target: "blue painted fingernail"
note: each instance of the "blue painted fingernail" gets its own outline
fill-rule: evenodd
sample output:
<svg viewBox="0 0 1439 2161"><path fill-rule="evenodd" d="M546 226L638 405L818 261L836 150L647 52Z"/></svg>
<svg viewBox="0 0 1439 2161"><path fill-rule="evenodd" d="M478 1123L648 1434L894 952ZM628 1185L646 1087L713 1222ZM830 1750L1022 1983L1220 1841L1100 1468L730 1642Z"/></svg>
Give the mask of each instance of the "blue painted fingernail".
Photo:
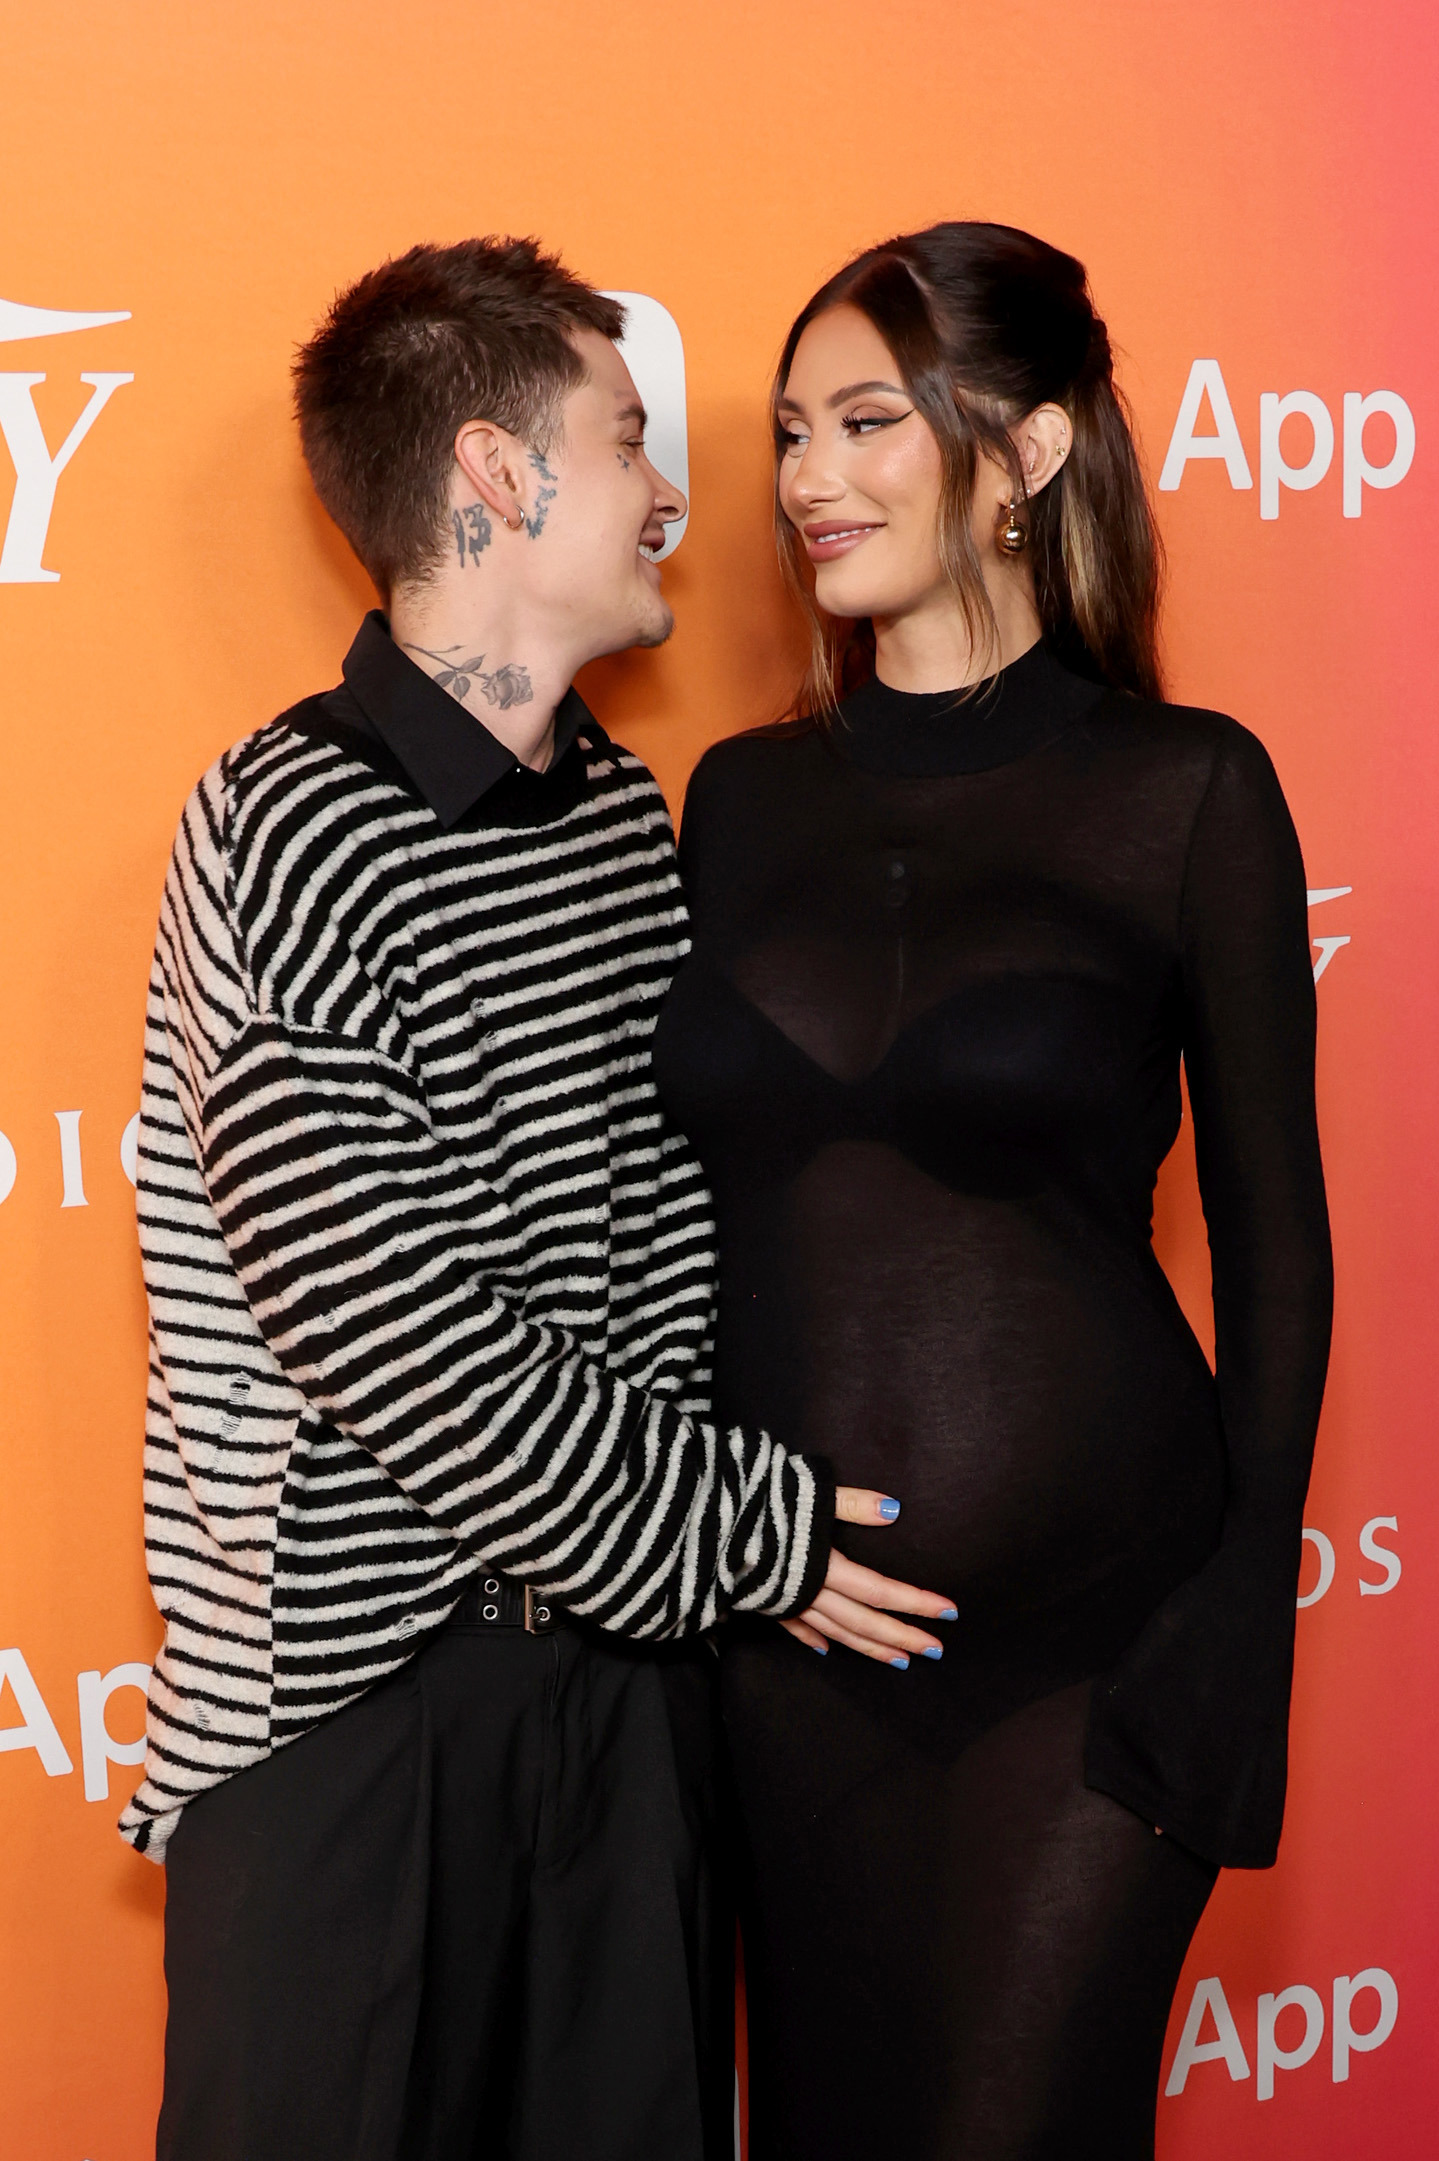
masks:
<svg viewBox="0 0 1439 2161"><path fill-rule="evenodd" d="M944 1654L941 1646L926 1646L922 1654L927 1658L933 1660L940 1660Z"/></svg>
<svg viewBox="0 0 1439 2161"><path fill-rule="evenodd" d="M907 1670L909 1662L908 1657L902 1654L892 1657L889 1663L894 1667L901 1670Z"/></svg>
<svg viewBox="0 0 1439 2161"><path fill-rule="evenodd" d="M827 1655L828 1645L822 1642L812 1646L817 1651L819 1655Z"/></svg>
<svg viewBox="0 0 1439 2161"><path fill-rule="evenodd" d="M938 1617L942 1620L950 1621L958 1619L957 1609L953 1606L948 1606L942 1610Z"/></svg>
<svg viewBox="0 0 1439 2161"><path fill-rule="evenodd" d="M878 1502L878 1513L883 1520L892 1522L897 1519L901 1511L901 1505L898 1500L885 1497Z"/></svg>

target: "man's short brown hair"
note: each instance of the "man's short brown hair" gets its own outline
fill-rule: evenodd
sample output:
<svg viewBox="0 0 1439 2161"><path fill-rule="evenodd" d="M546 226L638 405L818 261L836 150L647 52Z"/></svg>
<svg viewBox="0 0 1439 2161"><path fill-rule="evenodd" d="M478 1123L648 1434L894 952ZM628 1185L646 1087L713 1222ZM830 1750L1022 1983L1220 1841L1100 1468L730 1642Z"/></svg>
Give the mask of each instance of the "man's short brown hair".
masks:
<svg viewBox="0 0 1439 2161"><path fill-rule="evenodd" d="M455 435L468 419L493 420L544 456L565 394L586 377L572 337L583 328L617 339L624 325L624 309L578 280L534 240L487 237L447 246L419 245L368 274L338 296L319 330L299 351L294 367L295 399L304 456L321 501L386 598L397 584L422 579L437 559L447 528Z"/></svg>

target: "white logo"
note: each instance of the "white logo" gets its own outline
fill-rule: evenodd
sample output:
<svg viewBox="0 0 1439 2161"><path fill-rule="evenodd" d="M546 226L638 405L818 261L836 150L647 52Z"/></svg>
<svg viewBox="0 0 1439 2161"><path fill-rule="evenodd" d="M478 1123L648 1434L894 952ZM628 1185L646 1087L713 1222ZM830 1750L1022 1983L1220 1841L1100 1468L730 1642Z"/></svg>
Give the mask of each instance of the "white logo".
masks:
<svg viewBox="0 0 1439 2161"><path fill-rule="evenodd" d="M82 1110L55 1111L54 1116L58 1132L59 1160L61 1176L61 1208L87 1207L89 1203L84 1181L85 1171L81 1137ZM137 1181L139 1118L138 1111L127 1122L119 1138L119 1162L126 1178L133 1187ZM19 1174L19 1163L14 1144L0 1131L0 1204L8 1200Z"/></svg>
<svg viewBox="0 0 1439 2161"><path fill-rule="evenodd" d="M1389 1514L1371 1517L1358 1532L1358 1547L1362 1559L1383 1569L1383 1580L1361 1575L1357 1578L1360 1597L1384 1596L1393 1591L1403 1573L1401 1557L1393 1547L1380 1542L1378 1534L1384 1532L1398 1534L1398 1518ZM1337 1569L1337 1557L1333 1541L1324 1531L1306 1526L1302 1532L1302 1541L1312 1547L1317 1558L1317 1576L1310 1590L1297 1596L1296 1603L1301 1610L1321 1602L1334 1585Z"/></svg>
<svg viewBox="0 0 1439 2161"><path fill-rule="evenodd" d="M1329 966L1337 952L1351 942L1350 934L1331 934L1313 938L1311 942L1318 952L1319 956L1313 967L1314 981L1318 982ZM1310 908L1349 896L1353 890L1352 886L1342 885L1328 888L1307 889L1307 901Z"/></svg>
<svg viewBox="0 0 1439 2161"><path fill-rule="evenodd" d="M651 296L638 292L610 291L604 295L626 308L626 326L618 345L647 410L646 451L656 470L688 496L689 482L684 348L678 325L667 309ZM668 525L665 542L656 559L661 560L674 552L685 532L688 517Z"/></svg>
<svg viewBox="0 0 1439 2161"><path fill-rule="evenodd" d="M1276 2071L1298 2071L1316 2055L1324 2037L1326 2020L1324 2000L1315 1988L1299 1984L1257 1998L1255 2028L1255 2094L1260 2102L1274 2099ZM1379 2049L1392 2034L1398 2017L1399 1997L1396 1981L1386 1969L1373 1965L1353 1975L1336 1976L1332 1984L1330 2075L1333 2083L1347 2082L1351 2074L1351 2056ZM1234 2016L1219 1977L1197 1981L1164 2092L1170 2098L1183 2094L1191 2070L1204 2063L1223 2062L1232 2081L1246 2081L1252 2073ZM1284 2012L1299 2012L1303 2019L1303 2033L1287 2048L1280 2044L1277 2025ZM1214 2039L1200 2039L1207 2018L1213 2027ZM1370 2021L1364 2027L1356 2023L1356 2005L1362 2002L1359 2014Z"/></svg>
<svg viewBox="0 0 1439 2161"><path fill-rule="evenodd" d="M1281 488L1303 493L1317 486L1330 470L1335 450L1335 422L1327 404L1313 391L1295 390L1282 395L1264 391L1259 400L1259 512L1264 521L1278 518ZM1342 509L1344 518L1356 519L1362 515L1365 487L1384 491L1398 485L1411 470L1417 436L1411 408L1397 392L1381 389L1365 394L1345 392L1342 402ZM1161 492L1177 491L1190 460L1223 461L1232 488L1245 491L1254 487L1250 468L1220 364L1215 358L1193 361L1158 483ZM1289 465L1280 446L1283 424L1291 417L1307 424L1311 436L1310 455L1301 465ZM1382 417L1392 424L1395 445L1387 461L1371 464L1365 445L1369 421ZM1197 433L1200 410L1207 396L1214 427L1213 433Z"/></svg>
<svg viewBox="0 0 1439 2161"><path fill-rule="evenodd" d="M130 1741L117 1741L107 1727L108 1700L120 1689L135 1689L144 1698L150 1680L151 1666L137 1660L116 1665L105 1673L93 1668L75 1676L85 1800L102 1802L109 1797L109 1764L136 1765L143 1761L145 1750L144 1734ZM19 1646L0 1650L0 1692L8 1684L21 1717L21 1724L0 1727L0 1753L33 1748L49 1778L71 1775L73 1761L43 1695Z"/></svg>
<svg viewBox="0 0 1439 2161"><path fill-rule="evenodd" d="M135 380L132 372L83 371L78 380L91 388L91 397L58 450L51 454L33 402L33 389L47 379L43 372L0 372L0 429L15 469L15 485L0 555L0 583L58 582L59 572L43 568L43 554L59 479L116 389ZM42 309L0 299L0 342L25 341L68 334L130 320L129 311L85 312Z"/></svg>

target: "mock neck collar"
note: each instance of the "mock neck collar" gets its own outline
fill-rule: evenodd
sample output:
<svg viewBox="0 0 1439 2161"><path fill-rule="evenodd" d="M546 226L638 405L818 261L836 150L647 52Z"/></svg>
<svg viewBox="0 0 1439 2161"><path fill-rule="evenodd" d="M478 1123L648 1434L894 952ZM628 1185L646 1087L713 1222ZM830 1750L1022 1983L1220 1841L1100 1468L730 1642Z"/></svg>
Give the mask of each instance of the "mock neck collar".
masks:
<svg viewBox="0 0 1439 2161"><path fill-rule="evenodd" d="M1037 748L1089 713L1105 694L1103 687L1065 668L1042 641L975 689L915 694L898 691L872 677L842 700L831 737L837 752L862 770L899 776L932 777L977 772L1005 765Z"/></svg>

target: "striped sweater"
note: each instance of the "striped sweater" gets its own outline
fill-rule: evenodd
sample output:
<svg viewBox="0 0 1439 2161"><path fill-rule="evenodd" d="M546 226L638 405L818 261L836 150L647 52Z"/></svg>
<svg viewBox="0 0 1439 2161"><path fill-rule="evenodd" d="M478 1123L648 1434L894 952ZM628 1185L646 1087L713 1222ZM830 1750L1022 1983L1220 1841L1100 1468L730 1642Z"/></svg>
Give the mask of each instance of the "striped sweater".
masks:
<svg viewBox="0 0 1439 2161"><path fill-rule="evenodd" d="M527 773L399 652L371 617L346 664L347 690L304 705L230 750L200 782L182 817L163 901L147 1018L137 1198L152 1340L145 1478L147 1561L166 1632L150 1691L146 1774L120 1826L133 1845L158 1860L185 1802L308 1730L411 1657L481 1564L524 1578L575 1614L627 1636L663 1639L731 1611L789 1613L812 1598L827 1562L827 1497L810 1466L754 1431L718 1431L704 1419L713 1310L713 1232L707 1193L686 1144L665 1124L649 1073L649 1034L687 940L666 808L647 770L608 740L572 694L562 712L573 741L544 777ZM510 774L454 816L454 772L424 772L445 729L460 760L479 747Z"/></svg>

